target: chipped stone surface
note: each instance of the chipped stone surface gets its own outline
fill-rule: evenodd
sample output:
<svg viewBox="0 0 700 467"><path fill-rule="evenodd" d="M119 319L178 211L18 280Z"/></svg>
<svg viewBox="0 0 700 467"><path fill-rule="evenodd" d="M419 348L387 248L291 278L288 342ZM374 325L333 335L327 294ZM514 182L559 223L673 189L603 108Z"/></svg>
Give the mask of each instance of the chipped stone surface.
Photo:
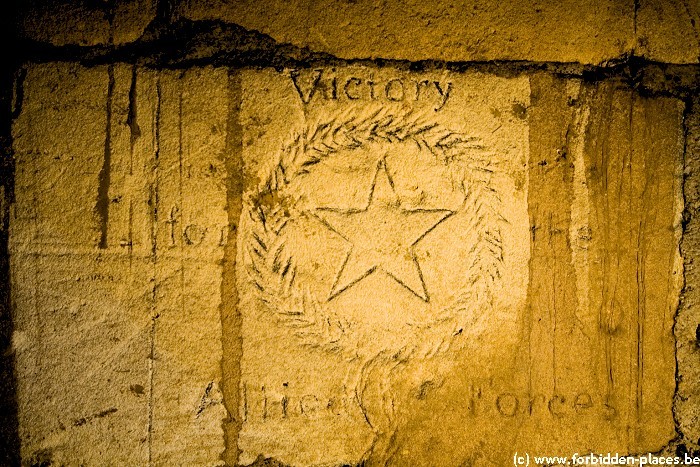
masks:
<svg viewBox="0 0 700 467"><path fill-rule="evenodd" d="M678 393L676 401L676 414L684 441L694 444L700 444L700 369L698 365L698 355L700 351L700 310L698 306L698 293L700 289L700 282L696 260L700 254L700 242L698 224L698 214L700 210L700 144L700 109L696 98L692 103L687 119L686 156L684 193L686 204L686 222L682 244L684 263L685 284L682 305L679 309L675 330L677 342L678 374Z"/></svg>
<svg viewBox="0 0 700 467"><path fill-rule="evenodd" d="M542 74L507 78L477 73L407 73L393 69L353 68L241 72L240 118L244 183L237 251L236 281L242 313L239 410L243 428L235 435L242 465L270 456L290 465L503 465L511 462L513 452L658 452L675 436L673 405L675 374L673 324L682 281L680 253L683 103L672 98L642 98L617 80L594 84Z"/></svg>

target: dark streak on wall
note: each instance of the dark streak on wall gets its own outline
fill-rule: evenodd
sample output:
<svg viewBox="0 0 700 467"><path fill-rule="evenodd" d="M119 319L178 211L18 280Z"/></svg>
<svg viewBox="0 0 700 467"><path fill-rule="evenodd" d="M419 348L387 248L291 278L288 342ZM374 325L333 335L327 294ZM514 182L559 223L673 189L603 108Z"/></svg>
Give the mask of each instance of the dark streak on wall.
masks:
<svg viewBox="0 0 700 467"><path fill-rule="evenodd" d="M110 177L111 163L111 136L112 108L114 88L114 70L111 64L108 68L108 73L109 77L106 104L106 124L104 150L103 164L99 174L99 184L98 193L95 211L100 220L100 233L99 248L104 249L108 247L107 241L108 233L109 209L110 200L109 197Z"/></svg>
<svg viewBox="0 0 700 467"><path fill-rule="evenodd" d="M239 299L235 275L235 264L237 253L237 227L242 207L243 179L235 174L241 174L243 161L238 157L225 157L225 164L227 171L227 210L229 217L229 227L224 252L220 310L223 334L222 343L224 357L222 362L223 390L225 405L228 415L223 425L226 448L223 459L230 466L240 454L237 448L238 434L242 426L242 421L237 409L239 404L240 361L243 351L240 336L242 318L238 304ZM239 113L241 101L241 89L240 76L233 70L229 75L229 109L226 148L226 155L241 155L243 129L239 120Z"/></svg>

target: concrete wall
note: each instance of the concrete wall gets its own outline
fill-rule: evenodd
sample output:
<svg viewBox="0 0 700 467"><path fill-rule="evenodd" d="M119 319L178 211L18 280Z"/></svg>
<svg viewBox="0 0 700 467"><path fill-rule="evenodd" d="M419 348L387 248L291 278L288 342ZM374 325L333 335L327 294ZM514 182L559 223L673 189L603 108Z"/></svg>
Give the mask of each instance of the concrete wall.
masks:
<svg viewBox="0 0 700 467"><path fill-rule="evenodd" d="M684 0L503 2L293 1L33 1L8 7L6 34L16 46L3 67L0 253L3 367L2 463L9 465L224 465L505 466L519 456L623 455L700 456L700 316L695 262L700 246L697 213L700 200L700 4Z"/></svg>

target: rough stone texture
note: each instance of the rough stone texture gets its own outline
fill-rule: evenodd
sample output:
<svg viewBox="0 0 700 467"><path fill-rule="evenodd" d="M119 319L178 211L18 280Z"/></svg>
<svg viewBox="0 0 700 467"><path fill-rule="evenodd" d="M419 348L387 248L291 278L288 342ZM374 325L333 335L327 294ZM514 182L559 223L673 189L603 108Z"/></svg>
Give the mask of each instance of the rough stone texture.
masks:
<svg viewBox="0 0 700 467"><path fill-rule="evenodd" d="M32 0L21 3L19 15L19 31L21 37L58 46L71 45L89 46L100 45L118 45L135 41L154 18L156 11L156 3L152 0L118 0L105 2L84 0Z"/></svg>
<svg viewBox="0 0 700 467"><path fill-rule="evenodd" d="M203 2L182 0L179 11L184 17L195 20L214 19L227 21L269 35L280 43L288 43L348 59L359 58L378 58L408 60L485 61L492 60L523 60L600 64L629 55L643 56L656 61L672 63L698 63L700 52L699 34L700 20L697 2L682 0L644 0L640 2L603 1L579 2L543 1L536 2L502 1L475 2L467 7L450 3L434 4L422 2L340 2L336 0L287 2L233 2L226 0Z"/></svg>
<svg viewBox="0 0 700 467"><path fill-rule="evenodd" d="M156 274L154 337L152 412L152 460L155 464L217 465L224 448L221 424L226 415L221 394L221 323L219 311L221 282L221 262L227 225L224 154L228 105L227 96L227 71L220 69L195 69L185 72L160 73L156 79L156 92L159 124L155 141L158 157L155 173L157 178L152 194L157 202L154 222L156 238L155 252ZM149 113L144 111L147 122Z"/></svg>
<svg viewBox="0 0 700 467"><path fill-rule="evenodd" d="M478 72L408 72L390 68L353 67L274 71L197 68L186 71L155 71L124 64L93 67L58 63L27 66L13 131L16 171L10 237L20 429L24 462L190 465L245 464L271 456L292 466L365 462L369 465L504 465L515 451L569 455L577 451L636 453L661 450L675 435L673 408L675 378L673 326L682 280L679 246L681 222L682 102L670 97L643 97L615 78L592 84L543 72L502 77ZM678 423L685 437L696 437L697 421L689 355L679 367ZM384 218L404 223L383 232L413 232L415 221L423 226L411 239L379 247L373 230L359 231ZM691 309L677 325L679 356L693 351ZM695 129L691 118L687 147L694 148ZM402 262L399 249L413 258Z"/></svg>
<svg viewBox="0 0 700 467"><path fill-rule="evenodd" d="M13 207L11 238L15 330L13 341L19 385L20 431L24 461L98 465L106 460L115 465L174 464L216 464L223 447L220 424L224 414L220 391L221 330L218 307L220 280L220 232L225 223L222 158L226 108L226 72L209 69L165 73L137 70L124 64L87 69L73 64L31 65L27 71L21 112L14 125L17 199ZM197 192L196 199L182 195Z"/></svg>
<svg viewBox="0 0 700 467"><path fill-rule="evenodd" d="M396 419L384 420L375 386L363 392L358 388L407 370L403 361L391 365L390 355L432 364L424 355L436 352L438 347L463 346L477 338L485 342L478 354L487 355L495 342L494 331L467 301L484 302L476 288L464 288L479 273L478 287L500 296L492 317L511 329L518 305L526 300L527 256L528 235L526 199L522 193L527 155L527 126L512 110L526 108L530 97L526 78L508 79L470 74L410 74L388 69L349 68L300 74L298 94L289 73L243 74L241 114L246 188L239 240L239 282L243 320L242 378L244 425L240 436L241 462L246 465L263 453L293 465L357 463L371 446L376 452L387 449ZM492 289L491 275L502 275L513 290ZM268 187L270 172L275 186L269 206L258 198ZM484 254L489 230L499 254ZM314 75L324 87L338 82L337 100L332 89L313 89ZM289 279L290 291L278 292L276 275ZM283 267L277 274L268 262L276 255ZM372 230L385 217L390 231ZM500 265L500 241L510 253ZM391 231L408 233L405 242L391 236ZM509 347L513 336L504 335L498 345ZM288 226L273 234L268 230L283 221ZM485 191L499 188L500 203ZM345 211L366 207L367 212L353 216ZM396 387L387 386L384 396L393 398ZM491 179L482 175L497 168L500 172ZM265 247L251 243L251 235L261 240ZM368 269L378 266L380 270L363 278ZM456 344L448 337L455 333L462 335ZM267 308L258 304L261 297L271 302ZM400 260L410 250L416 259ZM278 207L291 211L280 218ZM289 153L276 149L290 144ZM282 172L290 187L278 179ZM429 125L440 125L430 131L422 131ZM258 218L257 209L264 210L263 220ZM295 145L294 133L304 141ZM401 206L396 212L384 204ZM376 241L388 244L375 250Z"/></svg>
<svg viewBox="0 0 700 467"><path fill-rule="evenodd" d="M672 410L675 382L673 323L682 283L680 249L683 103L673 98L643 98L617 80L592 85L542 74L505 78L479 74L412 74L389 69L337 68L282 73L246 71L241 78L242 149L245 180L238 249L237 283L241 299L243 354L241 361L239 459L245 466L261 456L276 458L289 465L365 464L372 465L507 465L515 452L570 454L589 451L631 453L659 451L676 435ZM382 243L395 232L413 232L421 221L415 245ZM395 223L386 231L369 229L382 221ZM415 263L400 262L401 254L411 254ZM446 100L439 90L451 89Z"/></svg>
<svg viewBox="0 0 700 467"><path fill-rule="evenodd" d="M700 455L698 275L695 266L700 250L697 225L700 148L698 3L685 0L485 2L462 5L418 2L76 1L35 0L20 5L17 26L29 59L0 96L9 122L0 133L0 275L11 280L0 292L4 392L0 464L17 465L19 444L24 465L332 465L511 466L513 453L653 452ZM414 119L440 127L424 129ZM7 82L16 63L8 62Z"/></svg>
<svg viewBox="0 0 700 467"><path fill-rule="evenodd" d="M149 264L138 257L129 267L129 258L97 250L100 232L94 210L108 127L107 101L126 102L129 88L114 88L106 68L86 70L70 65L33 66L28 72L22 112L14 127L14 146L17 163L16 186L19 195L14 206L10 244L12 256L13 299L15 303L15 332L13 339L19 384L20 426L23 460L97 463L103 456L114 456L117 462L144 462L148 412L147 398L132 391L131 387L148 387L149 313L145 294L123 294L127 290L138 290L147 287L141 280Z"/></svg>
<svg viewBox="0 0 700 467"><path fill-rule="evenodd" d="M182 0L177 11L183 16L192 20L215 19L238 24L246 28L267 34L280 43L287 43L344 58L377 58L411 60L483 61L492 60L523 60L591 63L596 64L628 54L635 46L633 2L607 1L547 1L532 2L491 0L460 4L450 2L434 3L419 1L357 2L329 0L270 1L266 2L215 0L204 2Z"/></svg>
<svg viewBox="0 0 700 467"><path fill-rule="evenodd" d="M367 58L462 61L517 60L601 64L630 55L643 56L652 60L671 63L697 63L700 56L700 10L696 2L684 0L600 1L549 0L533 2L487 0L467 5L449 3L403 2L346 2L341 0L305 1L268 1L264 2L219 0L199 1L181 0L173 3L174 15L162 20L181 18L195 21L214 20L235 24L268 35L278 42L327 53L346 59ZM136 41L156 17L158 6L155 0L135 0L107 2L35 0L21 5L19 28L21 37L58 46L71 45L89 46L126 44Z"/></svg>
<svg viewBox="0 0 700 467"><path fill-rule="evenodd" d="M636 54L655 61L671 63L697 63L700 59L700 2L688 0L640 0L636 20L637 43Z"/></svg>

